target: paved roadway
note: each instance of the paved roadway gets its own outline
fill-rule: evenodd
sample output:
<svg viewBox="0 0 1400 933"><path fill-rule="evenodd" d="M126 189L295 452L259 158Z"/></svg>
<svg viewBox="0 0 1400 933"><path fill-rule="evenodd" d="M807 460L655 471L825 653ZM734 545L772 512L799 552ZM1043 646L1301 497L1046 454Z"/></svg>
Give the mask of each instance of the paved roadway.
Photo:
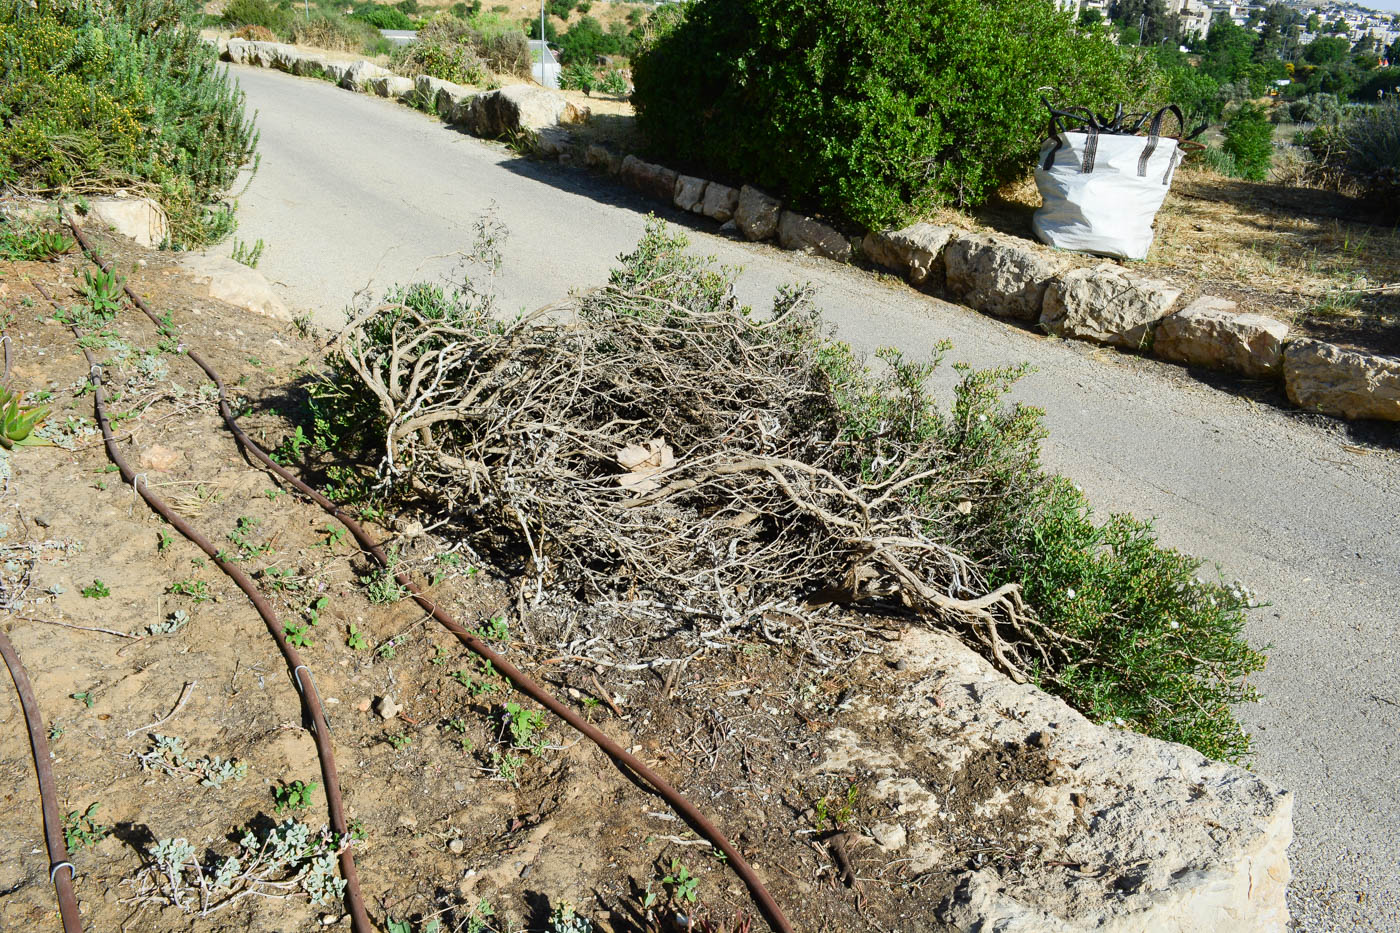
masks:
<svg viewBox="0 0 1400 933"><path fill-rule="evenodd" d="M704 226L693 233L694 247L744 269L738 285L745 300L762 307L780 283L812 280L841 335L862 350L892 344L918 355L946 336L955 343L954 358L985 366L1030 360L1039 370L1021 383L1017 395L1048 410L1047 463L1081 482L1100 507L1155 517L1163 540L1225 567L1273 602L1251 622L1251 638L1272 645L1269 668L1257 681L1266 698L1242 714L1257 743L1256 771L1296 792L1293 909L1302 930L1400 930L1400 657L1395 638L1400 611L1400 439L1388 427L1353 428L1292 412L1267 395L1255 402L1194 380L1180 369L1030 334L859 270L715 236ZM533 308L603 279L613 257L636 244L651 204L580 170L525 161L396 104L273 72L241 67L233 69L260 117L262 167L240 200L240 238L268 243L259 269L280 285L288 302L332 327L356 290L452 273L477 217L492 205L509 232L498 290L510 307Z"/></svg>

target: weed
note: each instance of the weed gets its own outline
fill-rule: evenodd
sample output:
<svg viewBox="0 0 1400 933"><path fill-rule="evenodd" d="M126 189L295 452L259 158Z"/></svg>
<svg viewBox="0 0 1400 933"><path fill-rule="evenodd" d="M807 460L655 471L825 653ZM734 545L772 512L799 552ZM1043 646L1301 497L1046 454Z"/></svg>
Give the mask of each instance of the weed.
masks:
<svg viewBox="0 0 1400 933"><path fill-rule="evenodd" d="M503 616L492 617L486 624L479 628L478 632L482 638L503 643L508 642L510 637L508 624Z"/></svg>
<svg viewBox="0 0 1400 933"><path fill-rule="evenodd" d="M84 811L71 811L63 817L62 826L65 843L69 851L75 851L84 847L96 844L108 836L112 828L99 825L95 819L100 803L93 803Z"/></svg>
<svg viewBox="0 0 1400 933"><path fill-rule="evenodd" d="M814 826L817 832L825 832L828 819L835 828L840 829L850 821L859 797L859 785L850 783L843 798L835 798L835 811L830 809L833 804L833 798L828 795L818 799L814 805Z"/></svg>
<svg viewBox="0 0 1400 933"><path fill-rule="evenodd" d="M49 741L54 742L61 738L64 735L65 729L56 723L51 725L48 734Z"/></svg>
<svg viewBox="0 0 1400 933"><path fill-rule="evenodd" d="M398 582L392 569L382 569L367 575L359 577L359 582L366 587L366 597L372 605L384 605L396 602L404 598L407 594L407 590ZM391 563L394 557L391 552Z"/></svg>
<svg viewBox="0 0 1400 933"><path fill-rule="evenodd" d="M35 229L22 228L10 223L0 224L0 260L15 261L46 261L68 252L75 245L73 240L63 234Z"/></svg>
<svg viewBox="0 0 1400 933"><path fill-rule="evenodd" d="M81 291L91 313L100 320L109 320L120 310L125 279L113 270L101 271L85 267Z"/></svg>
<svg viewBox="0 0 1400 933"><path fill-rule="evenodd" d="M170 534L163 530L158 531L157 550L159 554L165 553L171 545L173 540Z"/></svg>
<svg viewBox="0 0 1400 933"><path fill-rule="evenodd" d="M396 643L394 638L390 638L378 646L375 653L383 660L390 660L396 657Z"/></svg>
<svg viewBox="0 0 1400 933"><path fill-rule="evenodd" d="M247 776L248 767L245 761L225 760L217 756L193 757L188 753L183 740L177 737L154 734L152 747L137 756L143 770L158 770L173 776L196 778L202 786L218 789L226 782L241 780Z"/></svg>
<svg viewBox="0 0 1400 933"><path fill-rule="evenodd" d="M298 424L292 434L285 436L282 441L274 450L271 455L274 461L284 466L297 464L303 460L305 449L310 443L310 439L305 434L302 427Z"/></svg>
<svg viewBox="0 0 1400 933"><path fill-rule="evenodd" d="M174 595L182 595L190 597L197 604L207 601L211 598L208 591L208 582L201 580L185 579L172 584L168 587L167 592ZM203 565L202 559L196 559Z"/></svg>
<svg viewBox="0 0 1400 933"><path fill-rule="evenodd" d="M255 269L265 248L265 242L260 238L250 247L245 241L234 240L231 258L235 261Z"/></svg>
<svg viewBox="0 0 1400 933"><path fill-rule="evenodd" d="M280 814L289 811L304 810L311 806L313 795L318 786L318 782L313 781L308 783L300 780L296 780L273 789L274 807L276 813Z"/></svg>
<svg viewBox="0 0 1400 933"><path fill-rule="evenodd" d="M273 488L268 488L263 491L265 496L271 501L276 501L278 497L285 494L284 490Z"/></svg>
<svg viewBox="0 0 1400 933"><path fill-rule="evenodd" d="M517 782L519 769L524 763L524 758L508 753L504 755L494 750L491 754L492 765L502 779L513 784Z"/></svg>
<svg viewBox="0 0 1400 933"><path fill-rule="evenodd" d="M320 613L325 609L330 599L326 596L320 596L311 602L303 611L309 625L314 626L318 625L320 621Z"/></svg>
<svg viewBox="0 0 1400 933"><path fill-rule="evenodd" d="M284 630L288 643L297 647L315 647L308 634L309 625L288 622L284 625Z"/></svg>
<svg viewBox="0 0 1400 933"><path fill-rule="evenodd" d="M251 537L261 523L259 519L247 516L238 516L235 529L227 535L228 540L237 546L240 551L241 559L245 560L271 553L273 549L270 543L254 544Z"/></svg>
<svg viewBox="0 0 1400 933"><path fill-rule="evenodd" d="M368 834L363 822L361 819L355 819L350 821L347 828L349 838L354 841L363 841L368 838Z"/></svg>
<svg viewBox="0 0 1400 933"><path fill-rule="evenodd" d="M412 741L412 736L404 732L400 732L387 735L386 739L395 750L401 750L411 745Z"/></svg>
<svg viewBox="0 0 1400 933"><path fill-rule="evenodd" d="M86 708L92 708L94 704L95 698L93 691L83 691L70 694L70 698L77 700L83 703Z"/></svg>
<svg viewBox="0 0 1400 933"><path fill-rule="evenodd" d="M329 550L333 551L338 544L343 540L347 532L345 528L333 528L329 526L324 526L320 531L326 538L320 543Z"/></svg>
<svg viewBox="0 0 1400 933"><path fill-rule="evenodd" d="M80 591L82 596L86 598L97 599L105 598L110 596L110 589L104 582L99 579L95 579L92 583L83 587Z"/></svg>
<svg viewBox="0 0 1400 933"><path fill-rule="evenodd" d="M448 720L446 724L448 729L458 733L457 742L464 752L471 751L474 743L466 734L469 725L465 719L459 717Z"/></svg>
<svg viewBox="0 0 1400 933"><path fill-rule="evenodd" d="M593 933L594 925L589 919L579 916L572 905L567 902L561 902L552 909L549 919L549 933Z"/></svg>
<svg viewBox="0 0 1400 933"><path fill-rule="evenodd" d="M698 901L698 879L693 876L685 865L678 860L673 858L670 865L669 873L661 879L661 883L669 887L672 898L679 903L693 905Z"/></svg>
<svg viewBox="0 0 1400 933"><path fill-rule="evenodd" d="M430 659L430 663L436 666L441 666L445 664L448 657L448 652L440 646L435 646L435 651L434 656Z"/></svg>
<svg viewBox="0 0 1400 933"><path fill-rule="evenodd" d="M545 718L542 711L527 709L514 702L505 703L504 722L511 735L513 746L517 748L528 749L535 755L539 755L543 750L544 744L539 735L545 730Z"/></svg>
<svg viewBox="0 0 1400 933"><path fill-rule="evenodd" d="M346 645L353 650L361 650L367 647L368 643L362 633L357 628L353 623L348 626L348 633L346 641Z"/></svg>
<svg viewBox="0 0 1400 933"><path fill-rule="evenodd" d="M295 592L303 589L303 582L297 578L295 570L291 568L282 568L269 566L264 568L260 573L270 589L278 592L282 591Z"/></svg>

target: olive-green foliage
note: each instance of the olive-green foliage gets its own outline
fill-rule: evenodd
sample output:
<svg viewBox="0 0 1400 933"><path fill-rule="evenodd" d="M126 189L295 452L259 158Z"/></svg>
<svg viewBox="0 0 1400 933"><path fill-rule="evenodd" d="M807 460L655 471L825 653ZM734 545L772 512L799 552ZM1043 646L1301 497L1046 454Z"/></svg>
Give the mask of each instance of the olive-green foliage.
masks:
<svg viewBox="0 0 1400 933"><path fill-rule="evenodd" d="M163 204L171 221L171 240L180 245L199 245L228 232L229 214L210 209L253 156L257 136L244 113L243 94L229 83L212 47L200 40L197 29L198 5L194 0L93 0L83 3L17 0L0 1L0 183L41 192L99 192L122 186L149 193Z"/></svg>
<svg viewBox="0 0 1400 933"><path fill-rule="evenodd" d="M873 226L938 202L977 203L1001 184L1029 171L1046 124L1039 87L1054 86L1060 103L1105 109L1119 100L1131 107L1155 99L1156 68L1143 53L1121 49L1098 33L1078 34L1070 28L1070 16L1039 0L698 0L674 29L656 29L632 62L638 125L658 155L778 191L798 206Z"/></svg>
<svg viewBox="0 0 1400 933"><path fill-rule="evenodd" d="M285 33L290 42L315 48L339 51L360 51L381 38L377 29L365 21L343 16L338 13L324 14L313 13L309 18L295 18Z"/></svg>
<svg viewBox="0 0 1400 933"><path fill-rule="evenodd" d="M440 16L419 27L417 42L396 49L393 54L394 69L411 76L425 74L458 83L479 85L489 82L495 74L529 76L531 68L531 55L523 33L493 16L478 16L466 21L452 16Z"/></svg>
<svg viewBox="0 0 1400 933"><path fill-rule="evenodd" d="M1233 158L1236 169L1236 176L1250 180L1261 181L1267 177L1272 165L1273 146L1272 141L1273 127L1264 108L1244 102L1226 122L1222 149Z"/></svg>
<svg viewBox="0 0 1400 933"><path fill-rule="evenodd" d="M1379 211L1395 222L1400 222L1400 98L1393 97L1378 104L1348 109L1340 125L1320 126L1308 133L1300 135L1299 140L1309 151L1325 181L1366 196L1366 204L1370 210Z"/></svg>
<svg viewBox="0 0 1400 933"><path fill-rule="evenodd" d="M1343 113L1341 104L1335 95L1327 94L1309 94L1289 104L1287 110L1290 119L1296 123L1324 124L1335 125L1341 120Z"/></svg>
<svg viewBox="0 0 1400 933"><path fill-rule="evenodd" d="M834 454L827 466L851 488L888 481L892 475L921 478L894 491L913 529L974 559L992 585L1015 581L1047 629L1061 634L1049 649L1049 662L1035 672L1040 684L1100 722L1119 722L1145 733L1188 744L1213 757L1237 760L1248 754L1249 740L1232 717L1232 705L1255 697L1245 678L1264 663L1240 636L1251 596L1239 586L1195 579L1200 562L1157 544L1149 525L1122 514L1097 523L1084 497L1070 482L1042 470L1039 447L1046 434L1040 410L1004 400L1023 368L976 370L962 366L950 400L944 404L928 387L939 360L921 362L884 350L878 375L847 345L832 340L816 322L784 331L792 378L813 391L787 430ZM635 252L622 257L609 285L623 293L661 296L678 309L668 326L729 306L734 273L686 252L686 239L653 222ZM315 445L344 457L382 455L385 423L379 405L348 363L333 356L329 376L315 392ZM417 284L386 296L381 314L366 325L366 345L387 344L404 307L464 329L500 326L476 312L478 297ZM372 467L338 487L347 499L375 481Z"/></svg>
<svg viewBox="0 0 1400 933"><path fill-rule="evenodd" d="M268 0L230 0L221 15L222 22L231 26L257 26L265 28L279 35L286 32L294 17L290 10Z"/></svg>
<svg viewBox="0 0 1400 933"><path fill-rule="evenodd" d="M393 7L371 2L365 2L356 7L352 17L363 21L378 29L399 30L412 30L416 25L403 11Z"/></svg>

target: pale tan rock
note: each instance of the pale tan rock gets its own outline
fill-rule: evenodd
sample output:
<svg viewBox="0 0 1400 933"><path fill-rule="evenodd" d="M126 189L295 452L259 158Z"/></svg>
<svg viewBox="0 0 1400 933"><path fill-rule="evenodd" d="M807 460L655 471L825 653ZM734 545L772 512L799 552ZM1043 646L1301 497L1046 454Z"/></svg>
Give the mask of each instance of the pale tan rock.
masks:
<svg viewBox="0 0 1400 933"><path fill-rule="evenodd" d="M182 452L160 444L155 444L143 451L140 456L139 463L145 469L167 472L175 467L184 457Z"/></svg>
<svg viewBox="0 0 1400 933"><path fill-rule="evenodd" d="M673 201L676 207L684 211L695 213L700 213L705 191L709 183L706 179L685 175L679 175L676 182Z"/></svg>
<svg viewBox="0 0 1400 933"><path fill-rule="evenodd" d="M85 225L95 222L131 239L140 245L150 248L157 248L168 238L169 230L166 214L158 204L149 198L119 197L94 198L89 203L89 209L82 221Z"/></svg>
<svg viewBox="0 0 1400 933"><path fill-rule="evenodd" d="M899 230L873 231L867 233L862 244L863 252L872 262L907 276L912 285L920 285L926 283L942 285L944 277L944 250L957 231L952 227L921 222Z"/></svg>
<svg viewBox="0 0 1400 933"><path fill-rule="evenodd" d="M588 166L597 170L604 171L611 175L616 175L620 173L623 160L622 156L598 144L591 144L585 152L585 161Z"/></svg>
<svg viewBox="0 0 1400 933"><path fill-rule="evenodd" d="M197 283L207 285L207 292L210 297L242 309L277 320L290 322L292 315L263 276L253 269L226 257L186 252L178 261L178 266Z"/></svg>
<svg viewBox="0 0 1400 933"><path fill-rule="evenodd" d="M849 262L852 252L849 240L833 228L803 215L784 210L780 215L777 233L779 244L785 249L807 252L841 262Z"/></svg>
<svg viewBox="0 0 1400 933"><path fill-rule="evenodd" d="M621 161L620 176L624 182L651 198L673 204L676 183L679 176L677 172L664 166L646 162L633 155L629 155Z"/></svg>
<svg viewBox="0 0 1400 933"><path fill-rule="evenodd" d="M753 187L746 185L741 188L738 201L733 218L740 232L749 240L756 241L768 239L776 233L780 217L781 203L776 199Z"/></svg>
<svg viewBox="0 0 1400 933"><path fill-rule="evenodd" d="M944 251L947 290L951 297L963 304L988 313L1032 322L1040 314L1047 287L1052 278L1067 266L1069 259L1038 251L1009 240L984 234L957 233L948 243Z"/></svg>
<svg viewBox="0 0 1400 933"><path fill-rule="evenodd" d="M854 699L847 717L823 736L823 760L812 768L813 784L861 771L861 801L882 820L867 829L874 843L889 851L896 843L906 871L954 875L955 891L938 906L939 917L957 930L1032 933L1283 933L1287 928L1288 847L1292 839L1292 795L1242 768L1207 759L1189 748L1094 723L1030 684L1016 684L948 633L911 627L890 652L906 666L897 679ZM963 840L981 831L1002 851L1038 853L1009 870L969 869Z"/></svg>
<svg viewBox="0 0 1400 933"><path fill-rule="evenodd" d="M1096 266L1071 270L1053 281L1046 290L1040 323L1049 333L1128 348L1145 348L1150 345L1153 329L1157 322L1167 315L1181 294L1181 290L1161 281L1139 276L1111 263L1104 263Z"/></svg>
<svg viewBox="0 0 1400 933"><path fill-rule="evenodd" d="M416 85L413 79L396 75L391 74L372 78L368 82L369 89L378 96L389 98L402 99L415 91Z"/></svg>
<svg viewBox="0 0 1400 933"><path fill-rule="evenodd" d="M731 221L738 206L739 198L739 193L738 189L711 181L705 190L704 199L699 212L705 216L722 223Z"/></svg>
<svg viewBox="0 0 1400 933"><path fill-rule="evenodd" d="M1155 356L1182 363L1236 371L1251 376L1267 377L1280 375L1282 365L1282 349L1289 332L1288 324L1263 315L1236 312L1235 302L1203 295L1183 309L1162 319L1157 328L1152 347Z"/></svg>
<svg viewBox="0 0 1400 933"><path fill-rule="evenodd" d="M546 128L584 122L590 115L589 109L574 104L561 94L542 88L525 85L515 85L479 94L469 92L449 109L444 109L439 98L439 113L454 123L462 124L478 136L499 137L522 131L537 132Z"/></svg>
<svg viewBox="0 0 1400 933"><path fill-rule="evenodd" d="M377 79L385 79L396 76L387 69L366 60L362 60L349 64L338 81L339 86L348 90L359 91L369 90L370 82Z"/></svg>
<svg viewBox="0 0 1400 933"><path fill-rule="evenodd" d="M1286 392L1292 402L1302 408L1352 419L1370 419L1400 421L1400 359L1344 349L1331 344L1313 340L1296 340L1285 345L1283 366Z"/></svg>

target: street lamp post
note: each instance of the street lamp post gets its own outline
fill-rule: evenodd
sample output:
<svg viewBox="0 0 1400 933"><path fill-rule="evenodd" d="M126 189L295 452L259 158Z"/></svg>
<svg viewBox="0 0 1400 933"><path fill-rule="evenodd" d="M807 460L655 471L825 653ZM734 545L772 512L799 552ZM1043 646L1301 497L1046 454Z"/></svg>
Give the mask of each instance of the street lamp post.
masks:
<svg viewBox="0 0 1400 933"><path fill-rule="evenodd" d="M540 85L543 87L547 86L545 75L546 67L547 43L545 31L546 18L545 7L545 0L541 0L540 11Z"/></svg>

